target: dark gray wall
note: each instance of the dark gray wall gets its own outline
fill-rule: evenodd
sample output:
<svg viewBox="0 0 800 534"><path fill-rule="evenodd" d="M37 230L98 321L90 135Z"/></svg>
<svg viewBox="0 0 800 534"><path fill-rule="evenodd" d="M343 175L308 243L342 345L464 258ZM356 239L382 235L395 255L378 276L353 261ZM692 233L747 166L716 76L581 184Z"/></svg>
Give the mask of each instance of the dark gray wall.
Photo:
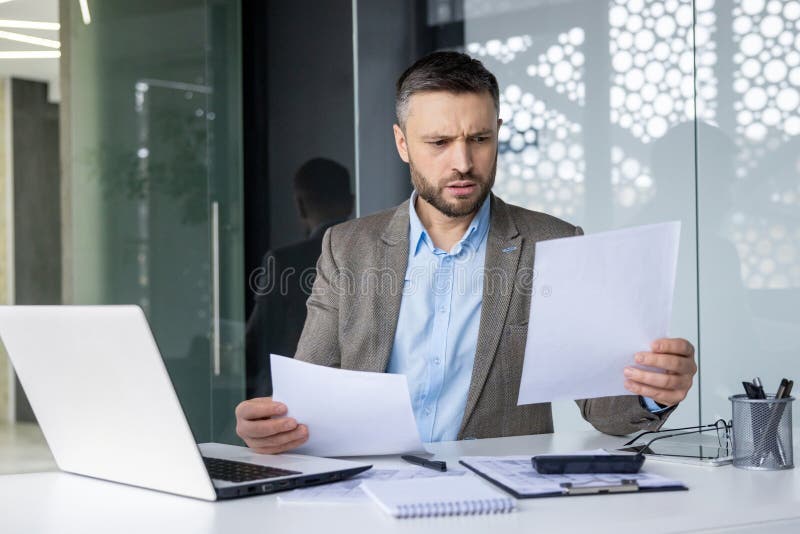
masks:
<svg viewBox="0 0 800 534"><path fill-rule="evenodd" d="M291 179L297 168L310 157L321 156L334 159L348 168L354 181L356 149L354 109L354 86L352 0L301 0L296 2L273 2L269 4L267 36L269 54L268 107L269 119L268 148L270 193L271 249L303 238L293 202ZM360 177L358 191L360 215L366 215L399 204L411 193L408 169L396 152L393 136L395 83L398 77L419 55L418 2L389 0L358 1L358 129Z"/></svg>
<svg viewBox="0 0 800 534"><path fill-rule="evenodd" d="M354 180L354 118L352 42L352 0L297 0L290 2L270 2L267 15L268 81L268 148L269 198L271 237L269 247L276 248L305 238L294 205L292 181L295 171L307 160L314 157L328 157L347 167Z"/></svg>
<svg viewBox="0 0 800 534"><path fill-rule="evenodd" d="M392 126L395 121L394 106L395 84L400 74L416 60L419 46L417 40L417 2L389 0L358 1L358 51L359 137L359 195L360 215L366 215L398 204L410 196L411 188L408 167L400 158L395 148Z"/></svg>
<svg viewBox="0 0 800 534"><path fill-rule="evenodd" d="M61 302L61 223L59 169L59 114L58 105L47 102L47 83L13 79L11 89L14 197L14 242L15 304L57 304ZM34 417L18 381L16 387L16 417L18 421L33 421Z"/></svg>

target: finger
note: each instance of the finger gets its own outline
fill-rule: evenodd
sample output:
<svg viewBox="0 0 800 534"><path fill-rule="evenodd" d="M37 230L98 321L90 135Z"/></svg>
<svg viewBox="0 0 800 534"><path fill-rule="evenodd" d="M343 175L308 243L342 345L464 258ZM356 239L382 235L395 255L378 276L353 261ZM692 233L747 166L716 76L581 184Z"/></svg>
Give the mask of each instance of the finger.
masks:
<svg viewBox="0 0 800 534"><path fill-rule="evenodd" d="M304 440L308 438L308 430L306 425L301 425L292 431L278 434L265 438L252 439L246 440L247 445L253 449L269 449L274 450L279 449L290 443L293 443L300 440Z"/></svg>
<svg viewBox="0 0 800 534"><path fill-rule="evenodd" d="M277 419L255 420L256 421L240 420L237 423L237 434L244 439L251 439L266 438L278 434L291 431L296 429L298 425L297 421L292 418L279 418Z"/></svg>
<svg viewBox="0 0 800 534"><path fill-rule="evenodd" d="M286 405L274 401L270 398L266 397L264 398L257 398L244 401L238 405L235 411L237 418L251 420L261 419L285 414L288 411Z"/></svg>
<svg viewBox="0 0 800 534"><path fill-rule="evenodd" d="M291 431L276 434L268 437L249 439L248 444L249 446L264 447L277 447L285 445L285 444L308 436L307 426L303 425L297 425L299 426Z"/></svg>
<svg viewBox="0 0 800 534"><path fill-rule="evenodd" d="M635 359L636 363L652 367L660 368L674 373L694 375L697 369L693 358L674 354L666 354L647 352L641 352L635 354Z"/></svg>
<svg viewBox="0 0 800 534"><path fill-rule="evenodd" d="M307 441L309 437L306 437L296 440L278 447L254 448L253 451L264 454L277 454L289 451L298 447Z"/></svg>
<svg viewBox="0 0 800 534"><path fill-rule="evenodd" d="M646 385L662 389L669 390L687 389L691 382L690 378L687 385L687 375L673 374L669 374L652 371L648 371L631 367L626 367L623 372L625 378Z"/></svg>
<svg viewBox="0 0 800 534"><path fill-rule="evenodd" d="M688 340L680 338L663 338L655 340L651 345L652 352L665 353L669 353L692 357L695 355L694 347Z"/></svg>
<svg viewBox="0 0 800 534"><path fill-rule="evenodd" d="M631 392L640 396L650 398L660 404L667 406L673 406L683 400L686 396L686 391L671 390L667 390L629 380L624 381L624 387Z"/></svg>

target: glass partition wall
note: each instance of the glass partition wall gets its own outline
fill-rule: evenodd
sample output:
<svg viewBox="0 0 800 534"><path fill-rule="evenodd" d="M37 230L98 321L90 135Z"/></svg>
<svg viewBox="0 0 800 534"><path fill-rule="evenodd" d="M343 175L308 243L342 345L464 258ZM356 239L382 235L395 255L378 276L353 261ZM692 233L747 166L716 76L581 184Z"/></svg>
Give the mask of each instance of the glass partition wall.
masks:
<svg viewBox="0 0 800 534"><path fill-rule="evenodd" d="M708 15L698 19L697 31L707 38L702 70L697 71L700 101L704 103L706 116L697 122L698 263L700 327L702 354L702 416L707 420L730 413L728 395L742 392L740 381L759 375L772 393L782 377L797 378L800 373L800 160L800 1L750 0L706 2Z"/></svg>

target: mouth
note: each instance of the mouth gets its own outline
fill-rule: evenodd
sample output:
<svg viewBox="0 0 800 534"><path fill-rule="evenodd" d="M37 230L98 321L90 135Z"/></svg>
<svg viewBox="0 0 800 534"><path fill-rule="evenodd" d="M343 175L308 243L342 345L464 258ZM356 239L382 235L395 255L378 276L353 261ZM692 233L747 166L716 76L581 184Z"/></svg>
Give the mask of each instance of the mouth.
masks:
<svg viewBox="0 0 800 534"><path fill-rule="evenodd" d="M448 184L445 188L446 190L455 196L467 196L474 192L477 188L477 184L475 182L467 181L456 181Z"/></svg>

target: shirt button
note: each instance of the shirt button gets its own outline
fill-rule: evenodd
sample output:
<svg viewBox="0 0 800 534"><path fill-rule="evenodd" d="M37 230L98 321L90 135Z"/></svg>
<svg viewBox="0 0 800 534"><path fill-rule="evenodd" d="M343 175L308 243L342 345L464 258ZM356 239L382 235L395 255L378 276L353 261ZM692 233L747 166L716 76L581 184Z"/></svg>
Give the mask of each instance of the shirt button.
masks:
<svg viewBox="0 0 800 534"><path fill-rule="evenodd" d="M440 312L444 313L446 311L446 307L444 306L440 306L439 309Z"/></svg>
<svg viewBox="0 0 800 534"><path fill-rule="evenodd" d="M431 414L431 410L429 408L425 408L424 411L425 415L429 415Z"/></svg>
<svg viewBox="0 0 800 534"><path fill-rule="evenodd" d="M433 362L435 365L439 365L440 364L440 360L439 358L435 358L433 361Z"/></svg>

